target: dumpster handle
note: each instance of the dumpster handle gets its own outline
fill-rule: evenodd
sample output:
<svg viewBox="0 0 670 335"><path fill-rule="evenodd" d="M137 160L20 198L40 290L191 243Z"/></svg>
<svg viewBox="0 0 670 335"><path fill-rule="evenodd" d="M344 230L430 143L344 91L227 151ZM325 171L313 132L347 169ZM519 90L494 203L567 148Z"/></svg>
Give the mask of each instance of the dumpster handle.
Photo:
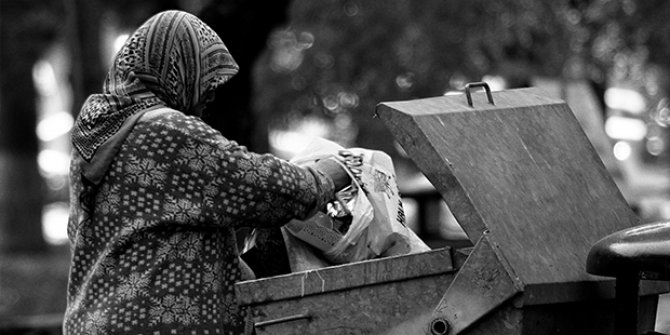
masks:
<svg viewBox="0 0 670 335"><path fill-rule="evenodd" d="M483 87L485 90L487 97L488 101L491 105L495 105L490 88L486 82L472 82L474 83L469 83L465 85L465 91L468 104L471 107L473 107L473 104L470 91L471 87Z"/></svg>
<svg viewBox="0 0 670 335"><path fill-rule="evenodd" d="M255 322L254 325L255 328L260 328L276 324L288 322L303 319L308 319L308 320L312 319L312 316L308 313L310 312L306 312L304 313L298 314L264 321Z"/></svg>

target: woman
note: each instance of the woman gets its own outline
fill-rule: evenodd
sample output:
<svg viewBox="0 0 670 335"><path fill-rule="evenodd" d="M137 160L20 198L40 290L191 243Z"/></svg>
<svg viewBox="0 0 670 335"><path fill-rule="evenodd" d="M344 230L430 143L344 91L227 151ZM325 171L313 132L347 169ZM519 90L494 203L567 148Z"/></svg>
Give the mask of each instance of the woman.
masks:
<svg viewBox="0 0 670 335"><path fill-rule="evenodd" d="M347 175L335 161L324 160L311 167L298 167L269 155L254 154L226 139L198 117L207 102L213 98L214 90L237 72L238 67L217 34L192 14L168 10L153 16L132 35L117 55L104 83L102 94L91 95L83 105L72 135L74 149L71 168L71 210L68 231L73 255L68 288L68 302L64 327L65 334L242 334L244 317L236 302L232 285L242 277L233 229L242 226L280 226L292 218L307 218L333 198L334 191L349 183Z"/></svg>

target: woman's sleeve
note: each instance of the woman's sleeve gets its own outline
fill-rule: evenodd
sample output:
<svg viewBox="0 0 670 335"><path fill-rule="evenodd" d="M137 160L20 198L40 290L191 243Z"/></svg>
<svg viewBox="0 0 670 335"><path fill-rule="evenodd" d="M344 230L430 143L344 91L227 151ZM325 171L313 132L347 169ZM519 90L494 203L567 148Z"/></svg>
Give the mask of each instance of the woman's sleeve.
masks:
<svg viewBox="0 0 670 335"><path fill-rule="evenodd" d="M238 226L267 227L283 225L293 218L307 219L334 197L334 187L332 179L314 168L298 166L268 154L263 155L250 152L244 147L233 142L223 141L214 152L220 162L215 171L215 175L206 190L211 196L213 215L219 216L219 220Z"/></svg>

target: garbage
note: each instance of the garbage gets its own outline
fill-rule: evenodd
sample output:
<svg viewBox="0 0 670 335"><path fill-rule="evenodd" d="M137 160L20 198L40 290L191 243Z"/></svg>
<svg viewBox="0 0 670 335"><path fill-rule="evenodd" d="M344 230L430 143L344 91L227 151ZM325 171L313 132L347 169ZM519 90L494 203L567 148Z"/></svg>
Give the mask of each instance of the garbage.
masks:
<svg viewBox="0 0 670 335"><path fill-rule="evenodd" d="M405 224L405 216L398 188L392 160L385 152L358 148L345 149L330 141L318 138L309 146L303 155L299 154L291 161L299 165L308 164L317 160L336 156L352 178L352 185L336 193L336 200L330 204L325 212L320 212L306 220L292 220L282 228L293 271L305 270L304 259L314 259L314 255L305 255L313 249L321 253L317 258L323 258L332 264L341 264L382 257L427 251L431 249ZM300 240L313 247L312 249L297 245ZM299 268L294 268L296 263L304 264ZM289 234L299 240L286 238Z"/></svg>

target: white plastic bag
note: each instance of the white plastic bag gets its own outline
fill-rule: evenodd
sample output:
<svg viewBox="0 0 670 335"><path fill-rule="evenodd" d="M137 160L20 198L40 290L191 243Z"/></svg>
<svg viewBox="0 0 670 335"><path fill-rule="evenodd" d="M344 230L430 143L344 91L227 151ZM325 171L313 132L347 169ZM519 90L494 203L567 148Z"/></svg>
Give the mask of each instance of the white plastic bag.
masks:
<svg viewBox="0 0 670 335"><path fill-rule="evenodd" d="M351 224L345 234L335 229L334 219L324 213L320 213L307 220L293 220L282 229L322 251L325 258L336 264L352 262L378 257L420 252L431 249L416 236L414 232L405 225L404 213L391 158L381 151L354 148L347 150L362 159L362 164L358 166L355 174L345 166L352 177L352 186L355 192L352 198L344 204L351 213ZM303 154L297 156L291 162L301 165L332 156L337 156L342 147L330 141L319 138L310 144Z"/></svg>
<svg viewBox="0 0 670 335"><path fill-rule="evenodd" d="M373 251L368 244L370 230L369 229L371 223L374 219L374 208L356 180L352 178L352 182L357 189L353 198L347 203L343 204L351 214L351 223L348 229L341 239L329 249L324 251L324 256L333 263L344 263L358 261L376 257L378 254Z"/></svg>
<svg viewBox="0 0 670 335"><path fill-rule="evenodd" d="M292 220L281 229L285 233L289 233L316 248L322 252L322 256L330 262L336 264L341 264L373 258L379 254L371 250L367 243L369 233L368 228L374 217L374 208L352 175L352 190L346 190L340 192L353 192L353 197L341 205L350 213L351 222L344 233L336 228L336 218L332 217L325 213L319 212L307 220ZM331 155L325 156L310 156L309 160L293 161L297 164L305 164L317 159L321 159Z"/></svg>
<svg viewBox="0 0 670 335"><path fill-rule="evenodd" d="M431 249L422 241L416 235L411 229L406 226L404 210L398 188L392 160L385 152L356 148L348 150L357 155L361 155L363 159L360 177L366 195L374 210L374 217L369 226L368 239L368 246L376 256L389 256L427 251Z"/></svg>

